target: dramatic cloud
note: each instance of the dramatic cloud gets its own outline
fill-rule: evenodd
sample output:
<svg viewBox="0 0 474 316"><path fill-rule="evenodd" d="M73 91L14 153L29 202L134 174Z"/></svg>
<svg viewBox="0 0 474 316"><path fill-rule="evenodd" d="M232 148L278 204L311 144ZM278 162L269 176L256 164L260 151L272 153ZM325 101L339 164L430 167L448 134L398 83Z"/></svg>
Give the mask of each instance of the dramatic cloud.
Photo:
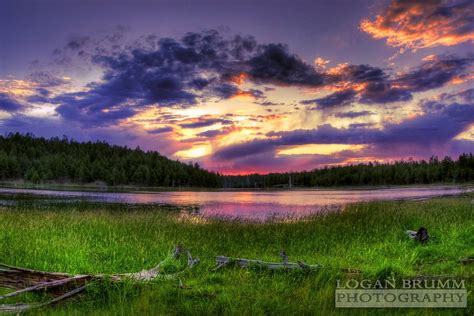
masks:
<svg viewBox="0 0 474 316"><path fill-rule="evenodd" d="M354 100L357 93L351 89L347 89L349 90L344 90L336 92L325 97L311 100L307 100L301 101L301 104L309 104L313 103L317 105L322 108L330 108L336 106L342 106L350 104Z"/></svg>
<svg viewBox="0 0 474 316"><path fill-rule="evenodd" d="M194 160L214 170L233 172L302 170L324 164L361 162L371 159L431 155L438 152L446 154L469 148L474 114L473 91L467 84L474 78L474 55L429 55L419 62L382 67L365 64L340 63L332 66L328 60L318 59L311 65L285 45L277 43L259 44L252 36L228 35L213 30L186 34L180 38L142 37L134 41L124 41L122 32L98 40L88 36L75 36L54 54L56 65L67 69L74 58L81 60L93 73L84 77L73 71L36 71L22 80L8 78L0 81L0 126L3 131L33 131L36 135L55 136L65 134L76 139L99 139L157 150L174 158ZM16 113L10 118L4 111ZM336 148L329 155L328 148Z"/></svg>
<svg viewBox="0 0 474 316"><path fill-rule="evenodd" d="M366 32L376 39L386 39L388 45L398 47L415 50L421 48L437 46L449 46L456 45L463 42L474 42L474 2L470 0L392 0L389 5L372 21L367 19L362 21L360 26L362 30Z"/></svg>
<svg viewBox="0 0 474 316"><path fill-rule="evenodd" d="M23 105L12 98L7 94L3 93L0 93L0 111L15 112L22 110L24 107Z"/></svg>
<svg viewBox="0 0 474 316"><path fill-rule="evenodd" d="M259 47L258 53L246 63L247 72L251 79L258 83L271 83L279 85L291 85L310 86L312 87L322 85L324 81L323 75L315 70L315 68L301 60L298 56L290 54L287 47L282 44L270 44Z"/></svg>
<svg viewBox="0 0 474 316"><path fill-rule="evenodd" d="M380 104L396 102L404 102L412 100L414 93L440 88L451 82L462 83L472 79L473 73L474 56L459 57L455 56L436 56L432 55L418 66L414 67L406 72L399 74L390 76L381 69L376 68L366 65L343 65L331 70L328 74L331 78L331 85L342 90L333 93L321 98L310 100L305 100L300 103L304 104L317 104L321 109L348 105L355 101L364 104Z"/></svg>
<svg viewBox="0 0 474 316"><path fill-rule="evenodd" d="M258 100L257 104L268 105L274 104L264 100L266 91L241 86L246 83L302 88L323 88L337 91L317 99L301 101L305 104L316 104L322 109L348 105L355 101L366 104L388 103L412 100L412 93L438 88L453 80L469 80L473 57L433 56L420 66L400 75L391 75L383 69L368 65L356 65L342 64L335 68L317 68L289 51L288 47L282 44L260 44L251 36L224 36L216 31L212 30L198 33L188 33L180 39L147 37L128 45L117 45L122 36L112 36L99 42L88 37L78 37L71 39L58 55L65 52L74 52L100 68L103 73L101 80L89 83L80 91L51 95L50 89L68 83L66 79L53 76L46 72L35 72L29 80L36 82L38 90L25 101L35 103L48 103L56 105L56 111L63 119L80 122L84 126L107 126L115 124L153 107L164 108L188 108L208 102L239 97L247 97ZM106 44L112 47L102 47Z"/></svg>
<svg viewBox="0 0 474 316"><path fill-rule="evenodd" d="M393 80L393 85L399 86L403 89L409 90L415 92L425 91L441 87L447 83L454 80L462 82L468 79L472 75L474 71L472 66L474 62L474 54L466 57L446 56L431 56L423 63L419 66Z"/></svg>
<svg viewBox="0 0 474 316"><path fill-rule="evenodd" d="M362 64L363 65L355 65L343 64L338 67L328 74L332 74L337 81L356 83L375 82L385 81L389 76L384 70L380 68Z"/></svg>
<svg viewBox="0 0 474 316"><path fill-rule="evenodd" d="M275 85L308 86L314 87L324 84L324 75L292 53L282 44L257 44L252 36L243 37L238 35L227 39L215 30L199 33L189 33L180 39L149 37L139 45L125 47L120 50L100 50L86 51L89 38L79 38L71 41L64 50L79 50L95 64L101 67L104 73L101 81L91 83L86 87L87 91L64 94L49 101L58 104L57 112L65 118L92 125L101 122L105 125L127 117L133 116L139 109L151 106L166 107L189 107L210 99L227 99L238 96L247 96L257 99L265 97L264 92L256 89L243 90L238 87L244 80Z"/></svg>
<svg viewBox="0 0 474 316"><path fill-rule="evenodd" d="M396 124L387 124L381 129L353 125L347 128L337 128L327 124L321 125L312 130L299 130L268 133L269 138L240 143L223 148L215 153L214 158L218 160L231 160L264 153L275 153L277 148L281 146L315 144L334 144L369 145L372 150L378 149L403 148L407 146L420 152L442 146L464 131L473 123L474 111L474 105L454 103L440 108L436 111L431 111L412 119L408 119Z"/></svg>
<svg viewBox="0 0 474 316"><path fill-rule="evenodd" d="M412 92L409 87L399 88L395 86L389 82L374 82L366 85L364 89L360 93L360 97L359 102L366 104L387 103L404 101L408 101L412 99Z"/></svg>

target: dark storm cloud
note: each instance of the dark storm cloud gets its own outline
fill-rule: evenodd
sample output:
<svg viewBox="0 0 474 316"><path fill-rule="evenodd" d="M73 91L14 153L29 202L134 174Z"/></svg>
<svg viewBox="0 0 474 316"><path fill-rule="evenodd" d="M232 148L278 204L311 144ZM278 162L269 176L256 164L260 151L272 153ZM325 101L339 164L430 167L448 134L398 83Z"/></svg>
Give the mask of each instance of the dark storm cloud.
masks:
<svg viewBox="0 0 474 316"><path fill-rule="evenodd" d="M368 104L374 104L379 103L379 104L396 102L405 101L409 101L413 98L411 89L403 88L394 88L391 83L387 82L370 82L360 93L359 103Z"/></svg>
<svg viewBox="0 0 474 316"><path fill-rule="evenodd" d="M217 30L198 33L189 33L180 39L148 37L144 42L118 50L94 50L83 55L89 56L92 62L102 67L104 74L101 81L88 84L88 92L70 93L57 97L50 101L59 104L57 111L64 118L81 121L85 124L93 124L100 121L106 125L135 114L139 108L154 105L162 107L189 107L209 98L226 99L242 94L258 98L264 98L264 92L256 89L241 91L237 79L241 74L245 74L245 78L254 82L279 85L318 86L323 84L324 75L319 73L311 66L289 51L285 45L279 44L258 45L253 37L239 35L225 39ZM74 50L86 50L91 40L86 37L78 37L68 42L65 49Z"/></svg>
<svg viewBox="0 0 474 316"><path fill-rule="evenodd" d="M56 112L64 118L68 120L80 122L83 126L88 127L102 125L108 125L132 116L136 113L134 107L125 105L122 103L126 100L118 90L116 95L112 94L105 94L98 91L91 91L89 92L71 93L58 96L52 99L51 102L61 104L56 108Z"/></svg>
<svg viewBox="0 0 474 316"><path fill-rule="evenodd" d="M342 106L347 105L353 102L357 94L354 90L350 89L342 90L321 98L310 100L306 100L299 102L302 104L317 104L321 108L329 108L337 106Z"/></svg>
<svg viewBox="0 0 474 316"><path fill-rule="evenodd" d="M403 101L410 101L413 97L413 93L426 91L442 87L451 81L455 79L463 80L472 73L472 67L474 60L473 56L462 57L452 56L432 56L430 59L424 62L419 66L413 68L409 71L393 78L386 80L377 80L372 82L368 82L364 89L361 90L359 102L367 104L396 102Z"/></svg>
<svg viewBox="0 0 474 316"><path fill-rule="evenodd" d="M463 57L449 56L436 56L418 66L408 73L402 75L394 80L393 84L404 86L412 92L424 91L441 87L450 81L456 78L462 79L466 74L466 72L472 65L474 61L474 57L472 56Z"/></svg>
<svg viewBox="0 0 474 316"><path fill-rule="evenodd" d="M391 76L381 69L365 65L345 65L335 74L328 75L328 85L334 85L336 86L342 82L349 86L354 85L358 86L357 92L351 88L339 91L318 99L300 101L303 104L317 104L321 109L348 105L354 101L365 104L381 104L397 102L405 102L413 99L413 94L443 87L453 80L467 80L472 73L472 67L474 63L474 57L469 55L465 57L449 56L433 56L418 66L413 68L406 72L395 76Z"/></svg>
<svg viewBox="0 0 474 316"><path fill-rule="evenodd" d="M238 87L232 84L224 83L216 86L213 90L214 94L220 98L225 99L232 98L230 97L234 96L240 91Z"/></svg>
<svg viewBox="0 0 474 316"><path fill-rule="evenodd" d="M247 72L252 80L258 83L270 83L278 85L287 85L308 86L313 87L322 85L324 82L324 76L315 70L315 68L305 62L295 55L290 53L288 47L282 44L269 44L260 47L258 53L246 63L248 70Z"/></svg>
<svg viewBox="0 0 474 316"><path fill-rule="evenodd" d="M24 105L12 98L7 94L3 93L0 93L0 111L15 112L17 112L23 109L24 109Z"/></svg>
<svg viewBox="0 0 474 316"><path fill-rule="evenodd" d="M344 80L357 83L366 82L376 82L383 81L387 80L389 76L383 69L364 64L359 65L345 65L343 73L335 76L336 78L340 76L339 80Z"/></svg>
<svg viewBox="0 0 474 316"><path fill-rule="evenodd" d="M252 36L234 36L225 37L215 30L196 33L189 33L179 39L147 37L130 45L118 45L115 38L101 41L114 48L91 48L93 40L82 38L71 40L63 49L84 51L89 60L103 69L103 75L100 81L88 84L85 91L64 94L49 99L50 103L58 104L57 111L63 118L82 122L83 126L109 125L134 115L144 108L152 106L165 107L190 107L212 99L227 99L242 95L260 99L265 98L265 92L255 89L242 90L239 85L245 80L258 84L318 88L348 85L346 89L318 99L301 101L305 104L316 103L321 109L347 105L354 101L369 104L405 101L412 100L412 93L441 87L451 80L465 76L473 61L472 57L461 58L453 57L436 57L404 74L396 76L390 75L383 69L367 65L346 65L336 74L317 69L289 51L288 47L282 44L258 44ZM35 80L53 85L63 83L45 74L38 73ZM32 97L30 101L46 102L48 97L39 93L38 97ZM359 85L358 90L350 86Z"/></svg>

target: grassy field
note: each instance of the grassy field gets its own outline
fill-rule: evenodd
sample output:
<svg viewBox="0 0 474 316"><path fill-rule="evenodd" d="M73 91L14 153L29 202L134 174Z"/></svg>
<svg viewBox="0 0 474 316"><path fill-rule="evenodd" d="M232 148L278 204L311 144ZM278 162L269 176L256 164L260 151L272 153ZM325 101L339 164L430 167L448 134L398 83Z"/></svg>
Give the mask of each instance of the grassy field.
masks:
<svg viewBox="0 0 474 316"><path fill-rule="evenodd" d="M152 267L169 255L177 243L184 246L202 261L195 267L185 272L177 279L159 279L149 283L97 284L90 286L82 296L56 306L35 310L31 314L108 314L112 315L149 314L273 314L324 315L409 314L416 315L447 314L472 315L474 311L474 265L462 265L457 261L461 258L474 255L474 206L471 194L458 197L437 198L425 201L398 201L355 204L340 212L317 216L298 222L292 221L264 223L228 222L180 216L180 211L149 206L103 205L88 203L37 203L27 198L20 200L16 206L0 207L0 262L40 270L76 273L104 273L133 272ZM359 269L364 272L355 278L375 278L454 275L465 278L468 289L468 310L372 309L334 309L334 294L336 280L351 278L341 268ZM213 271L217 255L280 261L278 254L284 248L292 261L300 260L310 264L318 263L324 265L320 270L311 272L270 271L256 268L246 269L231 267ZM435 238L425 246L406 238L405 229L416 229L423 225ZM30 300L39 298L30 296L23 299Z"/></svg>

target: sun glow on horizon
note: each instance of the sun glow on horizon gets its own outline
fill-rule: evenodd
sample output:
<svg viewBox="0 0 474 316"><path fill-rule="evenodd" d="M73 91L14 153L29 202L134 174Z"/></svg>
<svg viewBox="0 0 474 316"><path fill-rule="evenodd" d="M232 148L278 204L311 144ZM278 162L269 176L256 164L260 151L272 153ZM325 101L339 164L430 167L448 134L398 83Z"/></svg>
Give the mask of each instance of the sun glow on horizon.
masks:
<svg viewBox="0 0 474 316"><path fill-rule="evenodd" d="M340 152L345 150L349 150L356 151L366 148L366 145L360 145L338 144L307 144L309 145L290 146L286 146L280 147L277 151L277 155L300 155L311 154L328 155Z"/></svg>
<svg viewBox="0 0 474 316"><path fill-rule="evenodd" d="M198 145L194 146L191 148L186 150L182 150L175 153L174 156L177 156L178 158L185 159L190 159L197 158L209 155L212 151L212 147L210 145L206 144L204 145Z"/></svg>

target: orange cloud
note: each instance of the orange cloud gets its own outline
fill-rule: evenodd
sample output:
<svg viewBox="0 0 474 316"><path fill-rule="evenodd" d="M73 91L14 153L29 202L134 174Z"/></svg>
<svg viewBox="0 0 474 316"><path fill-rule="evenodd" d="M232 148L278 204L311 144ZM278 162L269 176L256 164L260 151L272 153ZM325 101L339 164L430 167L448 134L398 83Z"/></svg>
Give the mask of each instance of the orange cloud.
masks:
<svg viewBox="0 0 474 316"><path fill-rule="evenodd" d="M326 68L326 65L331 62L329 61L331 60L327 60L323 58L319 57L318 57L316 58L315 58L314 62L315 66L323 69Z"/></svg>
<svg viewBox="0 0 474 316"><path fill-rule="evenodd" d="M240 90L234 94L230 99L248 100L255 99L255 97L250 91L246 91Z"/></svg>
<svg viewBox="0 0 474 316"><path fill-rule="evenodd" d="M387 45L395 47L400 47L402 52L406 49L416 50L422 48L437 46L451 46L470 41L474 43L474 30L472 27L472 21L474 14L474 2L462 0L449 1L445 0L435 1L414 1L392 0L389 6L379 15L373 20L364 19L360 24L360 28L376 39L386 39Z"/></svg>
<svg viewBox="0 0 474 316"><path fill-rule="evenodd" d="M242 72L237 75L231 77L229 80L230 81L234 83L239 85L243 84L248 77L248 74Z"/></svg>

